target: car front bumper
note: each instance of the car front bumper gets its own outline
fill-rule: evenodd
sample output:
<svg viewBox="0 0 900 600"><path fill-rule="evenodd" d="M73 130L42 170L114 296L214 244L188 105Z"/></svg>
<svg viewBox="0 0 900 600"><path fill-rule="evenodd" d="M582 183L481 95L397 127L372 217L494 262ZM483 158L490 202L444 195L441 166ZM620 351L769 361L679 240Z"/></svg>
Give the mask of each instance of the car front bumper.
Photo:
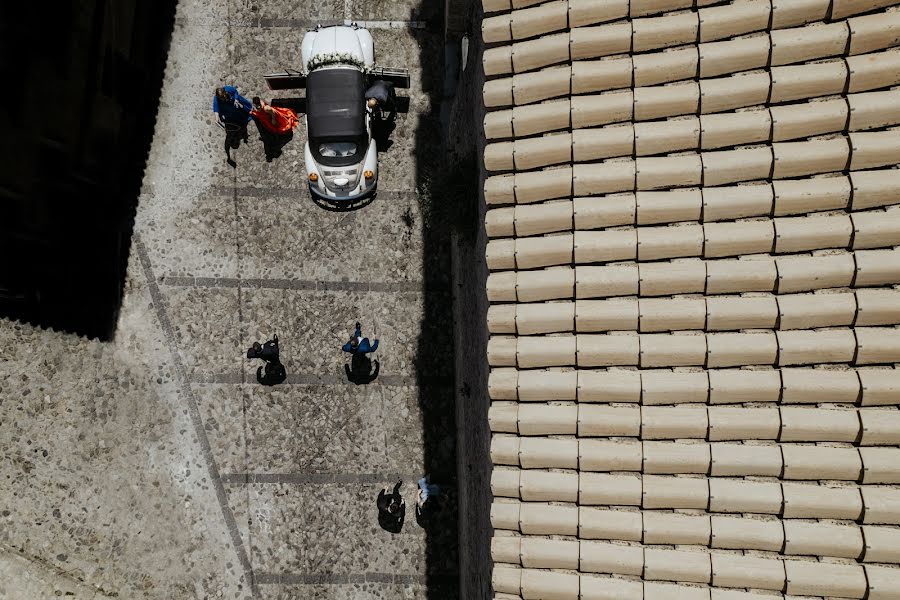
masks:
<svg viewBox="0 0 900 600"><path fill-rule="evenodd" d="M309 183L309 189L311 194L315 197L326 202L339 203L349 203L366 198L375 194L377 189L378 179L377 174L371 187L360 193L346 196L332 196L319 190L316 185Z"/></svg>

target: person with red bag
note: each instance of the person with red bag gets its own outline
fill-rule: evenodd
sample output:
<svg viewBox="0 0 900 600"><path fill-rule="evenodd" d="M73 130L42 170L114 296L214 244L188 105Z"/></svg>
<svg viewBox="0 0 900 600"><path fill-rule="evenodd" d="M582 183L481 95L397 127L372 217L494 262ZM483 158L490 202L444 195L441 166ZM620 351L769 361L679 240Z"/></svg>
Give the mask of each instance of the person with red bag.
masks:
<svg viewBox="0 0 900 600"><path fill-rule="evenodd" d="M300 122L296 113L289 108L273 106L263 101L257 96L252 99L253 108L250 114L255 121L265 148L267 163L281 155L283 146L292 139L294 130Z"/></svg>

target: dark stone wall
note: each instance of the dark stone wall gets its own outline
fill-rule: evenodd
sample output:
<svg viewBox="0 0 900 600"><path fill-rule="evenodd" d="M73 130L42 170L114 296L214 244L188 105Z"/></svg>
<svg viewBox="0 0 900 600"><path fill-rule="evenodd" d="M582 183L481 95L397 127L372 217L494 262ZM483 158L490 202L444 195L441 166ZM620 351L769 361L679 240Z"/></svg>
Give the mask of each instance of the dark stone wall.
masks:
<svg viewBox="0 0 900 600"><path fill-rule="evenodd" d="M106 340L113 336L121 298L136 206L153 131L177 0L142 2L138 0L63 0L53 3L10 3L0 17L0 80L6 84L7 121L0 142L0 315Z"/></svg>
<svg viewBox="0 0 900 600"><path fill-rule="evenodd" d="M484 45L480 35L483 13L481 0L445 0L448 14L455 15L447 30L448 45L456 46L455 60L460 61L463 53L463 35L466 40L466 61L457 74L455 92L449 108L446 144L449 164L456 165L442 188L448 191L444 203L451 217L445 220L453 226L454 315L455 319L457 456L459 488L460 599L479 600L492 598L491 583L492 564L490 550L492 531L490 517L492 497L490 489L491 475L488 378L489 370L486 351L488 338L486 284L488 271L485 259L487 238L484 226L486 207L483 196L485 173L482 167L485 143L483 124L485 109L483 102L484 73L482 63Z"/></svg>

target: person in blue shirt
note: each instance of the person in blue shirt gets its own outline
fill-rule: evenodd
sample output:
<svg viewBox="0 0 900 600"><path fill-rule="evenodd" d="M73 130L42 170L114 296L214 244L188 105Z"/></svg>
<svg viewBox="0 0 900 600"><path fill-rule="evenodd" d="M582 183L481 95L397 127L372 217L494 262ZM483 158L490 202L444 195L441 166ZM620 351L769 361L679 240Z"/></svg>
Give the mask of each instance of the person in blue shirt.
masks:
<svg viewBox="0 0 900 600"><path fill-rule="evenodd" d="M362 337L361 328L361 324L357 321L355 330L348 342L343 345L342 350L352 354L365 354L373 352L377 350L380 341L376 338L372 344L367 337Z"/></svg>
<svg viewBox="0 0 900 600"><path fill-rule="evenodd" d="M217 88L214 95L213 104L213 111L216 116L217 123L226 130L225 148L228 164L235 168L236 164L231 158L230 149L239 147L240 141L249 142L249 137L247 125L251 119L252 103L238 92L237 88L231 85Z"/></svg>
<svg viewBox="0 0 900 600"><path fill-rule="evenodd" d="M434 510L435 500L441 495L441 489L439 485L430 483L430 477L426 475L418 480L417 504L416 508L417 516L422 516L427 512Z"/></svg>

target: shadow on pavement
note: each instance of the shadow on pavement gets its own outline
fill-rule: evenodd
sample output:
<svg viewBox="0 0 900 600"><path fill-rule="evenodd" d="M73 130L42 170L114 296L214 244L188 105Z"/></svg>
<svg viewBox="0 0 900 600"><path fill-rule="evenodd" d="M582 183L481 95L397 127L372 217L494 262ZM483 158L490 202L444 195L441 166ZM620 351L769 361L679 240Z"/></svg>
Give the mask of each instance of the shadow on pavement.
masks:
<svg viewBox="0 0 900 600"><path fill-rule="evenodd" d="M366 355L358 354L353 354L350 364L344 365L346 375L348 380L356 385L366 385L377 379L380 369L380 364L378 360L371 360Z"/></svg>
<svg viewBox="0 0 900 600"><path fill-rule="evenodd" d="M421 67L421 87L429 98L429 112L420 114L415 136L415 178L423 232L423 291L424 317L419 334L415 368L423 426L424 465L426 474L444 489L441 508L420 521L426 532L426 569L427 599L446 600L459 597L459 568L456 442L456 424L454 378L455 349L454 345L451 243L451 233L455 217L452 203L448 203L446 183L453 177L468 174L458 172L441 139L440 107L443 94L444 62L443 17L429 23L429 29L411 29L411 35L416 39ZM443 0L425 0L411 11L410 20L416 20L416 14L444 14Z"/></svg>
<svg viewBox="0 0 900 600"><path fill-rule="evenodd" d="M331 212L349 212L361 209L367 206L373 202L377 196L377 192L366 197L356 201L350 202L330 202L310 194L313 201L316 205L324 210Z"/></svg>
<svg viewBox="0 0 900 600"><path fill-rule="evenodd" d="M276 134L269 131L257 123L256 126L260 139L263 143L266 161L271 162L281 156L283 151L284 146L288 144L294 137L294 133L290 132L286 134Z"/></svg>
<svg viewBox="0 0 900 600"><path fill-rule="evenodd" d="M377 151L380 153L387 152L394 142L390 137L396 127L396 114L389 119L383 120L374 120L372 127L372 136L376 143Z"/></svg>

